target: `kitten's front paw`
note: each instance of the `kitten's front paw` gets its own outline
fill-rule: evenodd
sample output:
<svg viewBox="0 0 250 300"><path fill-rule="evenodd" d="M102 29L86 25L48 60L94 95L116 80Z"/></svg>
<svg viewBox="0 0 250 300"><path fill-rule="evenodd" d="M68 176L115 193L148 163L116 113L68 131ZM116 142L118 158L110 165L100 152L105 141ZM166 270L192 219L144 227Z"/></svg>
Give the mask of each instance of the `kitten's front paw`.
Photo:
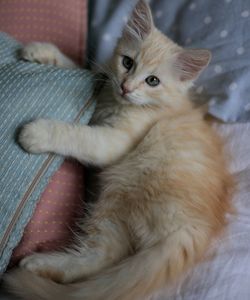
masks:
<svg viewBox="0 0 250 300"><path fill-rule="evenodd" d="M21 130L20 134L19 135L19 142L22 147L28 152L35 153L39 153L48 152L49 150L51 133L53 125L52 126L52 121L48 120L40 119L35 121L34 121L25 125L24 126Z"/></svg>
<svg viewBox="0 0 250 300"><path fill-rule="evenodd" d="M55 266L54 265L53 258L46 254L34 254L32 255L27 257L22 260L21 261L19 265L20 265L20 267L24 268L42 277L48 278L54 281L59 283L63 283L65 275L63 271L59 270L60 269Z"/></svg>
<svg viewBox="0 0 250 300"><path fill-rule="evenodd" d="M36 42L32 42L24 47L21 51L21 57L25 60L32 62L37 62L37 63L53 65L57 66L60 65L60 60L59 62L61 55L60 51L54 44Z"/></svg>

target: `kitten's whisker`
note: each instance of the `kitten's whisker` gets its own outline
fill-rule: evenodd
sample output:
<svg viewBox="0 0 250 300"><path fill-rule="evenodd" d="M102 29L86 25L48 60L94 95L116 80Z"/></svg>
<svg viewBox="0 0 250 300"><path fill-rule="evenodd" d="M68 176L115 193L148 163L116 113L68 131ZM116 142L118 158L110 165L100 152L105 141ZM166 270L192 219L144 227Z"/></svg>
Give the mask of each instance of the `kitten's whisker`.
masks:
<svg viewBox="0 0 250 300"><path fill-rule="evenodd" d="M113 71L108 64L99 64L93 60L88 59L90 60L87 61L91 63L95 66L96 70L100 72L100 73L104 73L113 84L114 87L118 89L120 88L120 85L118 81L115 76L114 72ZM109 82L107 81L106 81L107 83Z"/></svg>

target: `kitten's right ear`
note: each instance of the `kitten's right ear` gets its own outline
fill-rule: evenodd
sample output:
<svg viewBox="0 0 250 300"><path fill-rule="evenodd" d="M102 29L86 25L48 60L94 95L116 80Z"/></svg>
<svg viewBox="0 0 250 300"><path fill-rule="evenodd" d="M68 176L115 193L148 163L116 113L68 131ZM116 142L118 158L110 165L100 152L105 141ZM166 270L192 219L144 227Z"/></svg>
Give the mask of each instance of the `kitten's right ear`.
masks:
<svg viewBox="0 0 250 300"><path fill-rule="evenodd" d="M122 35L130 39L144 40L150 33L152 30L154 25L150 7L149 6L145 0L139 0L136 5L128 22L125 27Z"/></svg>
<svg viewBox="0 0 250 300"><path fill-rule="evenodd" d="M204 70L209 63L211 59L211 53L209 50L205 49L183 49L182 51L178 53L175 59L175 65L174 63L175 73L180 81L192 81L198 78L199 74Z"/></svg>

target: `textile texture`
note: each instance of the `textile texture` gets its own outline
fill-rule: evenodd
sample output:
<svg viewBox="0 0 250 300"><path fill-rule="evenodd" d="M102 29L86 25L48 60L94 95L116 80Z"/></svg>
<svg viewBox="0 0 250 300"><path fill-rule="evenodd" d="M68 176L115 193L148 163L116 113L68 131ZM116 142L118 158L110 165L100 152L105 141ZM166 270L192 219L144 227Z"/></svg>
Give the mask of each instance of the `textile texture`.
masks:
<svg viewBox="0 0 250 300"><path fill-rule="evenodd" d="M67 70L54 67L20 61L17 55L21 45L5 34L1 32L0 37L0 115L1 121L0 130L1 134L0 189L1 208L0 213L0 272L5 269L13 249L20 240L24 229L32 214L36 204L50 177L58 168L62 161L61 157L53 155L32 155L25 152L19 147L15 140L18 128L24 123L42 117L72 122L80 120L86 124L91 117L94 107L91 97L93 92L94 84L93 76L88 70Z"/></svg>
<svg viewBox="0 0 250 300"><path fill-rule="evenodd" d="M4 31L19 40L25 44L32 41L50 42L55 44L66 54L74 59L77 63L83 63L86 43L85 42L87 34L87 0L52 0L35 1L29 0L0 0L0 31Z"/></svg>
<svg viewBox="0 0 250 300"><path fill-rule="evenodd" d="M37 1L27 0L2 0L0 3L0 30L7 32L21 41L25 43L33 41L47 41L55 44L65 53L73 59L79 64L84 64L87 29L87 0L52 0ZM84 187L84 183L77 184L79 178L84 178L84 167L75 161L70 160L66 160L52 178L50 178L49 185L39 197L39 203L29 223L25 229L23 238L13 253L11 265L18 262L21 258L35 251L46 251L55 249L66 244L72 234L72 224L75 224L76 215L72 207L83 205ZM51 201L51 193L48 192L53 190L53 197L60 194L60 201ZM69 209L66 214L62 213L63 208L69 204ZM57 210L57 215L56 220L52 220L55 212Z"/></svg>
<svg viewBox="0 0 250 300"><path fill-rule="evenodd" d="M249 83L250 73L250 33L249 29L250 25L250 0L240 0L236 1L228 0L174 0L150 0L156 26L176 42L183 46L191 48L207 48L211 50L213 57L209 66L196 83L196 92L200 98L209 101L210 109L210 113L224 121L229 122L243 122L250 121L250 87ZM137 0L90 0L90 8L89 49L88 54L91 59L100 63L105 62L111 55L117 39L121 34L122 28L127 21L131 11Z"/></svg>

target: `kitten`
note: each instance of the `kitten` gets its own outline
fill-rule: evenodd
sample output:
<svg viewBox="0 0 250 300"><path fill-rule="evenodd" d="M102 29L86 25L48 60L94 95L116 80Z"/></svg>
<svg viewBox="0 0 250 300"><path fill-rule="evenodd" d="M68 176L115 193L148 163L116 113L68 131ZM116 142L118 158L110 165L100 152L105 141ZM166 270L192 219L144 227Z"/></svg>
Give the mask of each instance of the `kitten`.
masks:
<svg viewBox="0 0 250 300"><path fill-rule="evenodd" d="M91 215L83 227L86 235L78 237L76 244L63 252L43 254L35 254L22 260L19 269L6 276L7 283L14 292L26 299L50 299L123 300L140 299L160 287L174 282L189 268L202 258L212 238L220 232L226 224L226 215L231 209L229 193L232 185L232 179L227 170L220 140L204 119L203 112L193 107L188 97L189 88L210 61L210 51L202 49L184 49L174 43L155 28L149 6L145 1L139 0L116 48L110 66L110 84L106 85L101 94L93 120L98 125L88 126L72 125L50 120L38 120L26 125L21 132L19 140L21 144L28 152L35 153L51 152L73 157L84 163L104 168L101 176L102 186L100 197ZM50 63L63 64L56 49ZM39 61L40 54L31 47L34 52L32 58L26 56L26 59Z"/></svg>

